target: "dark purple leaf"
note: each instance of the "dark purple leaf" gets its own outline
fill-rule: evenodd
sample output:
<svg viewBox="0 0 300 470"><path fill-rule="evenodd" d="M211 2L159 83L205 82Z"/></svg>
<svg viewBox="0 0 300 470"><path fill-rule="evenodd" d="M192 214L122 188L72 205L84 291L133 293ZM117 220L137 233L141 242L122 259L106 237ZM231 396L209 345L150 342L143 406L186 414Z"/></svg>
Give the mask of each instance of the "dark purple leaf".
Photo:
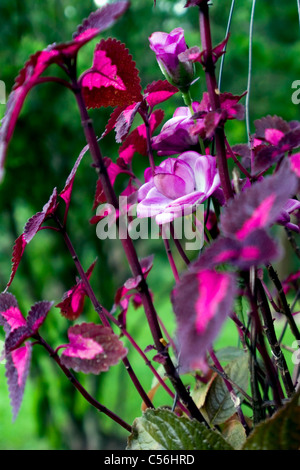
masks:
<svg viewBox="0 0 300 470"><path fill-rule="evenodd" d="M119 155L126 164L131 164L132 159L135 153L145 156L147 156L147 136L145 124L141 124L128 135L119 149ZM163 119L164 113L161 109L157 109L151 114L150 121L150 134L152 135L155 129L159 126Z"/></svg>
<svg viewBox="0 0 300 470"><path fill-rule="evenodd" d="M5 364L10 398L13 414L13 420L15 420L17 416L22 400L24 392L26 381L29 371L31 356L31 351L32 347L30 342L27 342L24 346L17 349L13 351L6 356L6 360Z"/></svg>
<svg viewBox="0 0 300 470"><path fill-rule="evenodd" d="M70 343L62 354L61 358L62 362L66 367L71 368L78 372L79 371L86 373L100 374L102 372L107 371L109 367L116 364L127 355L127 350L116 334L108 327L91 323L84 323L69 328L68 335Z"/></svg>
<svg viewBox="0 0 300 470"><path fill-rule="evenodd" d="M127 166L122 164L123 162L114 163L110 158L106 157L105 159L105 163L107 170L108 175L112 186L114 186L116 179L119 174L130 174ZM94 200L93 209L97 208L99 204L102 204L106 202L106 196L102 184L100 176L97 181L96 190Z"/></svg>
<svg viewBox="0 0 300 470"><path fill-rule="evenodd" d="M39 212L29 219L25 226L23 234L27 245L33 238L39 230L45 219L50 216L55 212L57 205L57 192L56 188L55 188L48 202L44 206L42 212Z"/></svg>
<svg viewBox="0 0 300 470"><path fill-rule="evenodd" d="M79 155L71 172L69 176L66 181L64 188L59 195L65 202L68 207L70 203L73 186L74 181L77 170L82 159L85 154L89 149L89 145L86 145L82 150Z"/></svg>
<svg viewBox="0 0 300 470"><path fill-rule="evenodd" d="M116 141L117 143L121 143L125 138L128 134L132 125L134 118L140 107L142 103L143 102L137 102L139 103L134 103L125 108L120 114L117 119L115 125L116 137Z"/></svg>
<svg viewBox="0 0 300 470"><path fill-rule="evenodd" d="M179 354L179 362L180 372L184 373L205 367L206 354L219 333L223 323L230 313L232 308L236 292L236 282L234 274L226 272L219 272L212 270L205 269L203 270L188 272L184 275L174 290L172 298L173 306L176 317L177 329L177 338Z"/></svg>
<svg viewBox="0 0 300 470"><path fill-rule="evenodd" d="M200 256L198 260L191 265L190 269L199 269L200 267L210 269L222 264L229 264L237 266L242 269L248 269L252 266L256 266L267 263L276 259L280 256L281 253L277 245L269 235L261 228L250 233L248 237L241 241L233 238L225 237L220 237L209 245Z"/></svg>
<svg viewBox="0 0 300 470"><path fill-rule="evenodd" d="M29 329L27 325L23 326L21 326L13 330L7 337L5 343L5 350L6 356L14 350L15 350L21 346L24 341L31 337L31 332Z"/></svg>
<svg viewBox="0 0 300 470"><path fill-rule="evenodd" d="M26 246L33 238L40 229L42 225L46 218L52 215L55 211L57 207L57 192L55 188L48 202L44 206L42 211L36 214L28 220L24 228L23 232L18 238L15 243L13 250L12 261L12 269L9 281L8 280L7 288L11 285L26 247Z"/></svg>
<svg viewBox="0 0 300 470"><path fill-rule="evenodd" d="M118 1L106 5L94 12L90 14L88 18L84 20L82 24L78 26L77 30L73 35L74 39L83 33L91 29L97 29L98 33L99 33L107 29L114 24L119 17L128 9L129 5L129 1Z"/></svg>
<svg viewBox="0 0 300 470"><path fill-rule="evenodd" d="M297 178L292 172L288 161L285 161L278 172L270 176L268 176L262 181L255 182L250 188L244 190L228 203L221 216L221 230L225 235L234 236L239 240L243 240L255 230L257 229L270 227L276 220L288 199L297 191Z"/></svg>
<svg viewBox="0 0 300 470"><path fill-rule="evenodd" d="M43 301L41 301L32 306L28 314L27 319L27 325L30 330L31 334L36 334L39 329L45 320L47 315L51 308L53 304L53 302Z"/></svg>
<svg viewBox="0 0 300 470"><path fill-rule="evenodd" d="M283 135L291 130L289 124L280 117L276 116L272 116L268 115L268 116L262 118L255 121L254 120L255 129L256 127L255 137L258 139L265 139L265 134L266 130L271 129L275 129L282 132L282 136Z"/></svg>
<svg viewBox="0 0 300 470"><path fill-rule="evenodd" d="M30 57L16 79L12 91L9 96L5 113L0 130L0 182L3 176L3 170L8 146L14 132L15 127L25 99L30 89L34 86L41 75L49 65L57 61L58 51L48 49L41 51L39 51Z"/></svg>

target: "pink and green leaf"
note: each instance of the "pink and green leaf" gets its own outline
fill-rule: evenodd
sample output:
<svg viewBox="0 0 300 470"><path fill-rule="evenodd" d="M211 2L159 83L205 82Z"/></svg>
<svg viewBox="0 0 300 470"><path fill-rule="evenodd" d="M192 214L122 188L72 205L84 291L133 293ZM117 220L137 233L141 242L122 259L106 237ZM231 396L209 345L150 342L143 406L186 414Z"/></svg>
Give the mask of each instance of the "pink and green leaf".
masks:
<svg viewBox="0 0 300 470"><path fill-rule="evenodd" d="M207 350L210 348L217 337L224 322L231 312L236 292L236 281L234 273L224 272L220 272L210 269L202 269L185 273L173 292L172 299L174 311L176 316L177 330L177 340L180 353L180 369L182 373L198 369L205 367Z"/></svg>
<svg viewBox="0 0 300 470"><path fill-rule="evenodd" d="M68 328L69 343L61 356L62 363L67 367L79 372L98 374L108 370L111 366L115 365L126 356L128 351L115 333L108 327L91 323L85 323Z"/></svg>
<svg viewBox="0 0 300 470"><path fill-rule="evenodd" d="M290 168L289 162L285 161L278 172L264 179L253 184L248 188L244 190L231 201L228 203L221 216L221 229L224 234L229 236L233 236L239 240L243 240L255 230L269 228L277 219L288 200L297 190L297 179Z"/></svg>
<svg viewBox="0 0 300 470"><path fill-rule="evenodd" d="M281 254L281 251L273 239L268 235L266 231L262 229L259 229L252 232L245 239L241 240L234 238L220 236L207 247L200 256L199 259L192 264L192 269L207 268L209 269L214 268L219 265L226 264L236 266L242 269L248 269L252 266L256 266L270 262L278 259Z"/></svg>
<svg viewBox="0 0 300 470"><path fill-rule="evenodd" d="M15 297L10 293L2 293L0 296L0 323L4 328L6 335L17 329L26 325L26 321L19 308L18 303Z"/></svg>
<svg viewBox="0 0 300 470"><path fill-rule="evenodd" d="M6 360L5 365L10 398L13 414L13 420L15 420L22 402L26 381L28 376L31 358L31 351L32 347L30 342L26 342L24 346L14 350L6 356Z"/></svg>

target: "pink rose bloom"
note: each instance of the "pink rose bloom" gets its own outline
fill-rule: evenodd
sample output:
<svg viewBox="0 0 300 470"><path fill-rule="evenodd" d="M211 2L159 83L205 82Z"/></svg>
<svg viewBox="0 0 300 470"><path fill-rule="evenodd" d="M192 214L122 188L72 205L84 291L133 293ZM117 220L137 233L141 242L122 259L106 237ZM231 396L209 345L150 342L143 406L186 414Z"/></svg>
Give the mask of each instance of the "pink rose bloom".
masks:
<svg viewBox="0 0 300 470"><path fill-rule="evenodd" d="M194 67L192 62L181 63L178 58L179 54L187 50L187 46L184 37L184 32L182 28L177 28L170 32L172 33L158 32L154 32L149 39L151 49L155 52L158 63L163 73L172 84L178 87L188 87L193 80L194 74Z"/></svg>
<svg viewBox="0 0 300 470"><path fill-rule="evenodd" d="M138 196L137 217L155 217L157 223L161 224L169 222L178 217L192 213L196 204L200 204L206 200L219 187L220 183L219 175L216 166L216 158L209 155L201 155L193 151L186 151L177 158L169 158L164 161L156 168L154 177L150 168L147 168L145 172L145 184L141 186L138 192Z"/></svg>

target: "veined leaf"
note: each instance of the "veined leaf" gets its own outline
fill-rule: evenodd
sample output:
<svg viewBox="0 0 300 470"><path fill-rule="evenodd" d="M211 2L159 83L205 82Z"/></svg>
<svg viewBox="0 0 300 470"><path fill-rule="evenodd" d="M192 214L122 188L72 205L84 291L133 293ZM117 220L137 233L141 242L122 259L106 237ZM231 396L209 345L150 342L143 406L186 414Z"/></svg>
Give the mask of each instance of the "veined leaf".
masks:
<svg viewBox="0 0 300 470"><path fill-rule="evenodd" d="M300 390L291 401L278 411L269 419L259 424L246 440L243 450L300 450L300 409L299 402Z"/></svg>
<svg viewBox="0 0 300 470"><path fill-rule="evenodd" d="M155 410L149 408L143 413L142 417L137 418L133 424L133 430L128 440L127 450L234 450L224 439L219 433L206 428L204 424L186 417L179 417L171 411L163 408L159 408Z"/></svg>

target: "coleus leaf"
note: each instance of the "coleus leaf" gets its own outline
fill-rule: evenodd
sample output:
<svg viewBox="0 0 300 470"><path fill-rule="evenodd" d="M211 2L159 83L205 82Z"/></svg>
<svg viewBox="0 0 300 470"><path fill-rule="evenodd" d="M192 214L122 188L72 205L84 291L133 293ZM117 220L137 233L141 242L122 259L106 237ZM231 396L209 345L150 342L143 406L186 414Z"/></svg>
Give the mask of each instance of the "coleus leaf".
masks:
<svg viewBox="0 0 300 470"><path fill-rule="evenodd" d="M9 292L0 294L0 325L4 327L4 329L6 336L14 330L26 325L26 321L19 308L16 298Z"/></svg>
<svg viewBox="0 0 300 470"><path fill-rule="evenodd" d="M37 333L38 330L43 323L49 311L53 304L52 302L42 301L35 304L31 309L26 320L20 310L16 298L10 293L7 292L0 294L0 323L4 328L6 334L5 349L7 354L21 345L28 338Z"/></svg>
<svg viewBox="0 0 300 470"><path fill-rule="evenodd" d="M140 155L147 156L147 137L146 128L145 124L141 124L129 134L123 142L119 149L119 155L122 160L127 164L131 164L132 159L135 153L139 153ZM164 113L161 109L157 109L151 114L150 119L150 135L152 135L156 128L159 126L163 119Z"/></svg>
<svg viewBox="0 0 300 470"><path fill-rule="evenodd" d="M122 161L115 163L109 158L105 156L104 161L111 184L114 186L117 176L122 173L131 175L131 173L128 169L127 165L122 163ZM102 185L101 180L99 177L97 181L95 196L94 199L93 209L95 209L98 205L106 202L106 197Z"/></svg>
<svg viewBox="0 0 300 470"><path fill-rule="evenodd" d="M113 65L110 59L106 54L106 51L102 50L96 50L94 54L94 60L92 68L85 74L82 80L82 86L87 88L90 90L111 87L115 88L117 90L126 90L126 87L123 82L121 78L117 74L117 67Z"/></svg>
<svg viewBox="0 0 300 470"><path fill-rule="evenodd" d="M57 206L57 192L56 187L48 201L44 206L41 212L36 213L33 217L30 218L25 225L23 233L18 237L16 241L13 249L12 262L12 269L11 273L10 278L7 284L6 289L10 286L13 280L26 247L26 246L33 238L40 229L45 219L49 217L55 213Z"/></svg>
<svg viewBox="0 0 300 470"><path fill-rule="evenodd" d="M208 349L216 338L225 320L231 311L236 292L236 283L235 274L228 272L220 272L210 269L202 269L185 273L173 292L172 297L173 308L176 316L178 348L180 352L180 369L182 373L188 372L192 370L206 368L206 354Z"/></svg>
<svg viewBox="0 0 300 470"><path fill-rule="evenodd" d="M271 166L279 161L285 153L290 151L300 146L300 123L296 121L287 122L280 117L269 115L261 119L255 121L256 132L255 133L255 139L261 142L261 146L254 147L254 159L253 172L259 172L266 171Z"/></svg>
<svg viewBox="0 0 300 470"><path fill-rule="evenodd" d="M6 360L5 365L11 403L13 411L13 418L15 419L19 410L22 399L29 368L31 356L31 343L26 340L36 334L43 323L53 303L45 301L36 303L31 309L26 320L20 310L16 298L10 293L0 293L0 323L4 328L6 334L5 345L5 356ZM25 340L27 342L22 346L22 345Z"/></svg>
<svg viewBox="0 0 300 470"><path fill-rule="evenodd" d="M6 109L0 130L0 182L3 177L3 170L8 146L14 132L15 126L26 97L31 88L35 85L40 76L51 63L55 62L59 54L54 50L43 50L45 51L40 51L30 57L16 79L12 91L9 96Z"/></svg>
<svg viewBox="0 0 300 470"><path fill-rule="evenodd" d="M297 154L292 155L290 161L291 159L291 167L295 174L300 178L300 153L295 153Z"/></svg>
<svg viewBox="0 0 300 470"><path fill-rule="evenodd" d="M112 25L117 19L121 15L125 12L129 5L129 1L121 1L106 5L90 15L77 30L73 36L73 40L65 43L49 45L46 49L37 52L29 58L25 65L20 71L8 100L6 110L0 131L0 182L3 177L3 170L8 146L11 139L20 113L25 99L31 88L37 84L40 77L47 68L53 63L60 64L71 57L75 57L81 47L91 40L97 35Z"/></svg>
<svg viewBox="0 0 300 470"><path fill-rule="evenodd" d="M30 342L26 342L24 346L14 350L6 356L6 360L5 365L10 398L13 414L13 420L15 420L17 416L23 397L26 381L28 376L31 358L31 354L32 346Z"/></svg>
<svg viewBox="0 0 300 470"><path fill-rule="evenodd" d="M286 160L281 166L278 172L270 176L268 176L262 181L255 182L249 189L243 191L231 201L228 203L221 216L221 229L225 235L233 236L239 240L243 240L255 230L257 229L270 227L276 220L288 199L292 195L297 191L297 179L290 168L289 161Z"/></svg>
<svg viewBox="0 0 300 470"><path fill-rule="evenodd" d="M77 170L82 159L85 154L89 149L89 145L86 145L82 150L79 155L66 181L65 185L63 189L60 193L59 195L65 202L67 207L68 207L70 203L73 186Z"/></svg>
<svg viewBox="0 0 300 470"><path fill-rule="evenodd" d="M83 310L84 306L84 300L87 295L84 283L81 279L75 286L74 286L64 294L62 301L55 307L60 308L61 314L70 320L74 320L78 318L81 314ZM91 276L96 263L95 260L88 269L86 273L87 279L89 280Z"/></svg>
<svg viewBox="0 0 300 470"><path fill-rule="evenodd" d="M105 57L110 59L112 65L116 67L116 74L122 81L124 89L117 89L113 85L105 86L92 86L91 88L83 85L83 92L86 104L88 108L95 108L111 106L114 107L128 105L142 100L140 81L139 74L131 55L125 45L115 39L108 38L103 40L96 46L94 58L94 65L91 70L98 65L97 58L100 51L101 56L100 59L104 57L103 53L105 53Z"/></svg>
<svg viewBox="0 0 300 470"><path fill-rule="evenodd" d="M5 344L5 350L7 354L16 349L26 340L36 334L44 322L48 313L53 305L53 302L41 301L32 306L24 325L18 327L11 331L6 339Z"/></svg>
<svg viewBox="0 0 300 470"><path fill-rule="evenodd" d="M145 88L144 92L143 101L139 101L127 106L118 106L112 113L104 132L101 137L102 138L108 134L112 129L116 128L117 133L116 138L117 142L121 142L128 133L132 124L134 118L140 107L144 107L146 101L151 108L170 98L174 94L178 92L178 89L172 85L166 80L160 80L151 83Z"/></svg>
<svg viewBox="0 0 300 470"><path fill-rule="evenodd" d="M132 104L127 107L122 111L121 112L118 117L115 124L116 137L116 141L117 143L121 143L128 134L129 131L132 125L134 118L136 115L142 103L143 102L138 102Z"/></svg>
<svg viewBox="0 0 300 470"><path fill-rule="evenodd" d="M109 367L116 364L127 355L127 350L116 334L108 327L91 323L85 323L68 328L68 333L69 343L61 356L61 360L64 365L69 368L86 373L100 374L102 372L107 371Z"/></svg>
<svg viewBox="0 0 300 470"><path fill-rule="evenodd" d="M73 40L68 42L50 46L49 47L59 52L63 63L65 58L75 57L81 47L114 24L119 17L126 11L129 5L129 1L117 1L112 4L108 4L91 13L88 18L86 18L80 26L78 26L77 30L73 35Z"/></svg>
<svg viewBox="0 0 300 470"><path fill-rule="evenodd" d="M248 269L252 266L256 266L267 263L276 259L280 256L281 251L272 238L262 229L252 231L249 236L242 240L238 240L234 238L220 236L207 247L204 252L200 255L199 259L192 264L191 269L206 268L210 269L222 264L229 264L237 266L242 269Z"/></svg>
<svg viewBox="0 0 300 470"><path fill-rule="evenodd" d="M141 297L138 291L138 287L142 279L140 275L133 278L129 278L117 291L115 296L114 303L112 310L113 312L117 309L118 305L121 309L120 319L124 327L126 323L126 316L131 299L135 308L139 307L142 303ZM151 270L153 266L153 254L147 257L140 260L140 264L144 278L146 279Z"/></svg>
<svg viewBox="0 0 300 470"><path fill-rule="evenodd" d="M179 91L176 87L171 84L166 80L159 80L153 82L146 87L144 91L144 95L145 99L150 107L151 108L167 100L172 96Z"/></svg>
<svg viewBox="0 0 300 470"><path fill-rule="evenodd" d="M83 22L80 26L78 26L77 30L73 35L74 40L83 33L88 31L92 29L97 29L99 33L107 29L112 26L119 17L128 9L129 5L129 1L120 0L122 1L116 1L110 4L104 6L96 11L91 13Z"/></svg>

